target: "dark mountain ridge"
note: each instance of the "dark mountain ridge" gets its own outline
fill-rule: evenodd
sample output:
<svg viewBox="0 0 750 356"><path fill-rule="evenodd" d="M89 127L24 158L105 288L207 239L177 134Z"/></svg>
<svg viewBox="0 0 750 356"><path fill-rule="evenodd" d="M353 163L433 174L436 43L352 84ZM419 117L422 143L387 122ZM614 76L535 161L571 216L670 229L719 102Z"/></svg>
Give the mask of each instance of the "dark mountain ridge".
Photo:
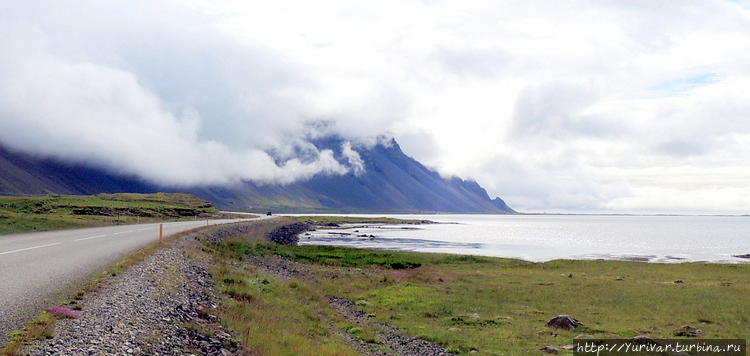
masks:
<svg viewBox="0 0 750 356"><path fill-rule="evenodd" d="M486 191L476 182L455 177L446 179L402 152L397 142L391 139L369 147L353 147L361 159L364 170L358 174L352 172L342 175L331 175L319 174L308 180L285 185L265 184L246 182L231 185L184 188L167 187L150 184L136 177L113 174L91 166L68 163L14 151L0 146L0 195L87 194L129 192L188 192L210 201L222 209L242 211L314 212L445 213L515 213L501 198L490 199ZM343 148L345 140L334 136L316 140L312 143L320 149L331 149L340 162L348 161Z"/></svg>

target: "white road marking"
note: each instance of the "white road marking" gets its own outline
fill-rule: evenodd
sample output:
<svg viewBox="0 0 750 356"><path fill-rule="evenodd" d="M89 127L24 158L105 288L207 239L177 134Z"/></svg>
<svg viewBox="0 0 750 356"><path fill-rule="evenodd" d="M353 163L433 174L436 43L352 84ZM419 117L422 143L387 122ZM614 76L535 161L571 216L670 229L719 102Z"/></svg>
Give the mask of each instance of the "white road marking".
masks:
<svg viewBox="0 0 750 356"><path fill-rule="evenodd" d="M10 254L35 249L59 245L62 243L59 242L55 243L31 247L14 250L2 252L0 252L0 255ZM130 233L137 231L144 231L154 229L157 227L151 227L149 228L144 228L142 229L125 231L113 233L112 235L116 235ZM74 242L87 240L109 236L111 235L97 235L95 236L91 236L74 240ZM216 222L212 222L211 225L217 224Z"/></svg>
<svg viewBox="0 0 750 356"><path fill-rule="evenodd" d="M61 243L57 242L59 243L55 243L37 246L33 247L25 248L14 250L3 252L0 253L0 255L9 254L25 251L33 249L35 249L53 246L61 244Z"/></svg>
<svg viewBox="0 0 750 356"><path fill-rule="evenodd" d="M92 236L84 238L82 238L74 240L75 242L98 238L108 236L106 235L95 235L97 236Z"/></svg>

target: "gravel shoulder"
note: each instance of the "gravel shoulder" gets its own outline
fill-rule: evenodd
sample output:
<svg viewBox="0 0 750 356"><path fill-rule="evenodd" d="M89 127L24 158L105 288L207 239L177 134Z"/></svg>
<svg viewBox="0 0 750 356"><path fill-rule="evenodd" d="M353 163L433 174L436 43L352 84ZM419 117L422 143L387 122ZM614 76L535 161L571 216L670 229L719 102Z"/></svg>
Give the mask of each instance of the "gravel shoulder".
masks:
<svg viewBox="0 0 750 356"><path fill-rule="evenodd" d="M232 355L239 354L239 346L229 331L220 326L214 312L219 299L213 288L207 264L190 259L185 254L195 243L196 232L179 238L168 247L158 249L143 261L118 275L107 279L95 290L86 294L77 304L83 307L78 318L62 319L55 324L54 338L35 342L23 350L22 355Z"/></svg>

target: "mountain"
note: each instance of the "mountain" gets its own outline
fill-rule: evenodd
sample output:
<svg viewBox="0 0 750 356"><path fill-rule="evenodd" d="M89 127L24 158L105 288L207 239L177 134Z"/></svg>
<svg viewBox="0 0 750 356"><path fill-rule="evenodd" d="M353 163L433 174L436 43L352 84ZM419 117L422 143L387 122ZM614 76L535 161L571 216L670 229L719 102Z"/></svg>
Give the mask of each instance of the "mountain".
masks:
<svg viewBox="0 0 750 356"><path fill-rule="evenodd" d="M485 190L475 182L455 177L445 178L403 153L396 140L387 140L370 147L353 147L361 160L363 170L357 173L351 172L344 175L318 175L308 180L285 185L264 185L251 182L246 182L225 186L196 187L187 189L152 185L135 177L113 174L97 168L79 164L73 164L13 151L0 146L0 195L47 194L86 194L128 192L188 192L208 200L225 210L249 211L310 212L447 213L515 213L501 198L491 199ZM347 161L343 138L328 137L312 142L320 149L331 149L340 162Z"/></svg>
<svg viewBox="0 0 750 356"><path fill-rule="evenodd" d="M61 194L73 194L77 195L86 194L129 192L140 193L154 192L155 187L147 184L134 177L122 175L111 174L103 170L80 164L68 163L11 150L0 145L0 195L41 195L54 193Z"/></svg>

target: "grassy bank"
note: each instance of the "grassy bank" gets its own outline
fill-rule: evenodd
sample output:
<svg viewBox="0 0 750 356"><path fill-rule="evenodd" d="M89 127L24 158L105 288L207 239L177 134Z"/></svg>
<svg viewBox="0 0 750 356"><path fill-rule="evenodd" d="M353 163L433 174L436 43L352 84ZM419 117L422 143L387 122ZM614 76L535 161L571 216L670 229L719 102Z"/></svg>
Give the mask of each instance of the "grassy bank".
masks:
<svg viewBox="0 0 750 356"><path fill-rule="evenodd" d="M326 304L325 296L346 297L380 320L402 327L409 333L437 343L458 354L513 355L533 353L547 344L558 347L571 343L574 336L585 333L598 337L631 337L642 334L655 338L672 337L676 329L688 324L702 329L704 338L748 338L750 279L750 265L690 264L653 264L613 261L560 261L533 263L510 259L419 253L374 251L318 246L281 246L266 242L258 235L233 239L220 243L206 244L217 266L217 287L228 296L225 316L229 322L259 354L294 354L300 350L322 350L330 346L349 350L335 335L343 333L377 345L378 341L371 336L378 330L349 325ZM277 256L304 264L304 277L289 280L270 274L246 261ZM569 314L585 324L572 331L546 328L545 323L559 314ZM294 339L285 341L274 337L293 325ZM265 330L255 330L253 325L264 325ZM277 353L263 352L272 349Z"/></svg>
<svg viewBox="0 0 750 356"><path fill-rule="evenodd" d="M40 196L0 196L0 234L27 232L109 225L171 220L183 220L216 215L218 211L211 203L188 194L171 194L165 193L145 194L120 193L122 194L102 194L90 196L79 195L73 196L58 195Z"/></svg>

